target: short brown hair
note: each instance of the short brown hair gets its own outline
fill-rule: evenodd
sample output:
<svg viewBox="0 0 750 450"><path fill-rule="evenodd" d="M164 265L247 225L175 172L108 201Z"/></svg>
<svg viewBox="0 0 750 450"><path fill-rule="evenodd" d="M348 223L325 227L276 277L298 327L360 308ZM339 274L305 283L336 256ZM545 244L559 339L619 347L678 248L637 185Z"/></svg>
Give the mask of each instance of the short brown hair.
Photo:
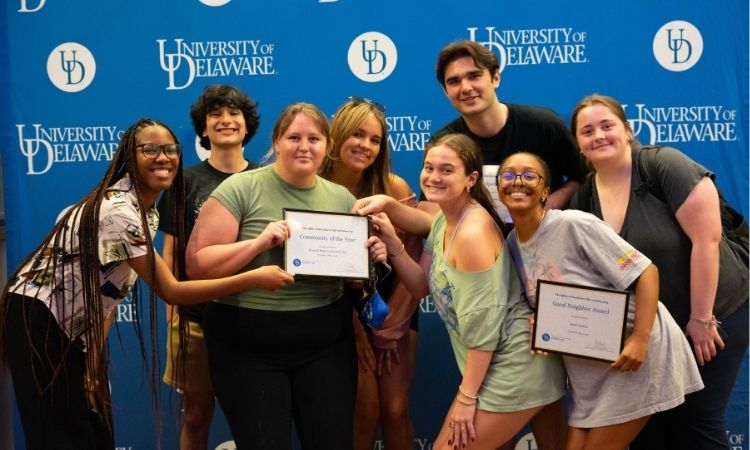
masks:
<svg viewBox="0 0 750 450"><path fill-rule="evenodd" d="M445 72L448 64L459 58L469 56L480 69L487 69L492 77L499 72L499 63L496 56L493 52L482 45L476 42L468 40L462 40L451 43L442 48L438 56L436 67L436 77L438 82L445 88Z"/></svg>

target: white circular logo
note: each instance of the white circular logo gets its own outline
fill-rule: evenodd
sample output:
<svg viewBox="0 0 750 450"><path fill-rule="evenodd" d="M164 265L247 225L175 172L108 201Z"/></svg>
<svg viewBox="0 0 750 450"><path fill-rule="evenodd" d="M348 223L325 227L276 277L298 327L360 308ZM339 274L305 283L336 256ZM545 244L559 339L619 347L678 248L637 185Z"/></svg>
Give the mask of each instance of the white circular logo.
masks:
<svg viewBox="0 0 750 450"><path fill-rule="evenodd" d="M47 72L50 79L55 86L59 89L66 92L78 92L86 88L93 81L96 71L96 65L95 60L92 54L87 48L80 44L73 42L69 42L58 45L50 54L47 61Z"/></svg>
<svg viewBox="0 0 750 450"><path fill-rule="evenodd" d="M703 42L701 34L695 26L688 22L680 20L676 20L665 24L659 29L654 37L653 44L653 52L656 59L662 67L668 70L678 72L687 70L693 67L700 59L703 49Z"/></svg>
<svg viewBox="0 0 750 450"><path fill-rule="evenodd" d="M235 441L231 440L219 444L215 449L216 450L236 450L236 446Z"/></svg>
<svg viewBox="0 0 750 450"><path fill-rule="evenodd" d="M210 150L208 150L201 146L200 141L200 137L196 136L195 142L195 146L196 154L198 157L200 161L204 161L209 158L210 154Z"/></svg>
<svg viewBox="0 0 750 450"><path fill-rule="evenodd" d="M362 34L355 38L350 45L348 52L348 63L352 73L360 79L367 82L378 82L384 80L392 73L396 66L398 57L396 46L389 37L381 33L373 31L369 31Z"/></svg>
<svg viewBox="0 0 750 450"><path fill-rule="evenodd" d="M232 0L198 0L202 3L208 6L214 7L218 7L223 6L231 1Z"/></svg>
<svg viewBox="0 0 750 450"><path fill-rule="evenodd" d="M75 206L74 204L72 205L70 205L62 209L55 220L55 223L58 223L62 218L71 208Z"/></svg>
<svg viewBox="0 0 750 450"><path fill-rule="evenodd" d="M533 433L528 433L518 440L515 447L515 450L538 450L537 444L533 435Z"/></svg>

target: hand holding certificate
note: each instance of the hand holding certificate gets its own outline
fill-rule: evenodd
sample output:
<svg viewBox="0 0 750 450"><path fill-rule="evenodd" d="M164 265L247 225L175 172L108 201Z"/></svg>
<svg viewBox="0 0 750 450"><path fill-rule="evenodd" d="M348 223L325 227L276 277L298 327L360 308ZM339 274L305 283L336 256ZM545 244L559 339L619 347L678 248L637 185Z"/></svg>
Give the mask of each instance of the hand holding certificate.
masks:
<svg viewBox="0 0 750 450"><path fill-rule="evenodd" d="M535 325L532 341L532 349L554 352L609 362L614 362L622 351L628 307L629 296L628 292L574 285L542 280L537 281L537 307L535 317Z"/></svg>
<svg viewBox="0 0 750 450"><path fill-rule="evenodd" d="M284 215L291 233L285 244L284 260L285 270L296 275L304 275L359 279L368 279L370 272L370 259L366 245L369 235L369 224L366 217L350 214L288 209L284 209Z"/></svg>

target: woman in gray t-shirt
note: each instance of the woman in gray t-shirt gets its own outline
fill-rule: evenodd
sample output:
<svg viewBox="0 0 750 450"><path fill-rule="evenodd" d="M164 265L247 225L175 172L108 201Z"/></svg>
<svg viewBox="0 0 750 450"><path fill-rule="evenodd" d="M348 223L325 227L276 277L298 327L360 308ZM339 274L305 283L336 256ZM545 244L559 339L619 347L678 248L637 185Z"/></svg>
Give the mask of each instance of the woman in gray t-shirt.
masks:
<svg viewBox="0 0 750 450"><path fill-rule="evenodd" d="M547 184L548 168L538 157L529 153L516 153L503 162L499 171L498 188L501 200L510 212L516 228L507 238L530 303L536 305L535 285L538 279L602 288L631 291L623 349L613 364L565 355L563 359L570 383L572 398L567 449L625 449L654 413L675 407L684 401L684 396L703 387L687 341L672 317L658 300L658 271L651 261L614 233L609 226L592 215L576 211L545 210L544 204L550 190Z"/></svg>

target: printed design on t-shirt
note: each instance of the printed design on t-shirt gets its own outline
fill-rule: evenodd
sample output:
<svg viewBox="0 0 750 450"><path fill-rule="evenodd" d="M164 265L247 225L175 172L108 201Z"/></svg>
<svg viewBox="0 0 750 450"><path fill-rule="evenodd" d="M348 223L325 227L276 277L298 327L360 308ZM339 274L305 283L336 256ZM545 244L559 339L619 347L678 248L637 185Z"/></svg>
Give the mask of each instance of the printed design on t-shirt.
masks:
<svg viewBox="0 0 750 450"><path fill-rule="evenodd" d="M641 259L641 255L636 249L630 248L617 258L616 262L620 271L625 271L629 267L637 263Z"/></svg>
<svg viewBox="0 0 750 450"><path fill-rule="evenodd" d="M529 298L536 299L536 288L537 280L559 281L563 278L560 271L552 261L543 256L538 256L530 259L524 258L525 279L526 285L526 291Z"/></svg>
<svg viewBox="0 0 750 450"><path fill-rule="evenodd" d="M99 235L104 257L102 263L108 263L114 261L123 261L131 258L134 254L132 249L135 247L142 247L147 245L147 239L140 224L131 221L138 218L135 217L117 214L111 214L100 221L100 228ZM158 217L153 211L149 210L147 217L149 228L153 230L158 226Z"/></svg>
<svg viewBox="0 0 750 450"><path fill-rule="evenodd" d="M84 333L87 327L86 315L83 311L83 304L81 303L76 310L74 310L72 315L69 320L68 328L66 332L69 336L78 337ZM81 342L83 348L85 350L85 343Z"/></svg>
<svg viewBox="0 0 750 450"><path fill-rule="evenodd" d="M206 198L202 199L196 198L194 204L192 212L194 222L195 221L196 221L201 210L205 203L207 199Z"/></svg>
<svg viewBox="0 0 750 450"><path fill-rule="evenodd" d="M62 228L65 238L57 241L57 248L53 239L48 247L41 251L19 272L19 276L11 282L10 291L38 298L49 307L60 326L71 339L79 337L89 325L85 318L82 294L80 247L78 233L81 215L74 211L68 219L68 224ZM132 290L137 276L123 261L137 255L144 254L148 237L144 234L136 197L130 186L129 179L125 177L114 184L104 195L98 224L99 230L99 246L102 304L104 311L108 311ZM159 217L155 208L150 208L146 215L148 226L152 237L158 227ZM56 269L52 268L51 257L57 254Z"/></svg>
<svg viewBox="0 0 750 450"><path fill-rule="evenodd" d="M127 192L121 190L113 189L109 189L105 191L103 198L105 201L109 201L113 204L117 204L123 200Z"/></svg>
<svg viewBox="0 0 750 450"><path fill-rule="evenodd" d="M430 271L431 294L436 310L446 325L449 330L455 330L457 327L457 319L453 305L452 290L452 285L447 277L444 269L435 268L434 264Z"/></svg>
<svg viewBox="0 0 750 450"><path fill-rule="evenodd" d="M11 284L15 284L18 280L22 280L26 282L31 286L37 287L44 286L49 286L54 280L53 271L52 273L51 267L47 267L49 259L52 255L52 248L48 246L41 251L31 262L30 268L27 272L19 274L18 279L14 280L11 280Z"/></svg>
<svg viewBox="0 0 750 450"><path fill-rule="evenodd" d="M123 261L129 259L131 254L129 243L117 238L100 241L104 250L103 253L105 257L105 261Z"/></svg>

